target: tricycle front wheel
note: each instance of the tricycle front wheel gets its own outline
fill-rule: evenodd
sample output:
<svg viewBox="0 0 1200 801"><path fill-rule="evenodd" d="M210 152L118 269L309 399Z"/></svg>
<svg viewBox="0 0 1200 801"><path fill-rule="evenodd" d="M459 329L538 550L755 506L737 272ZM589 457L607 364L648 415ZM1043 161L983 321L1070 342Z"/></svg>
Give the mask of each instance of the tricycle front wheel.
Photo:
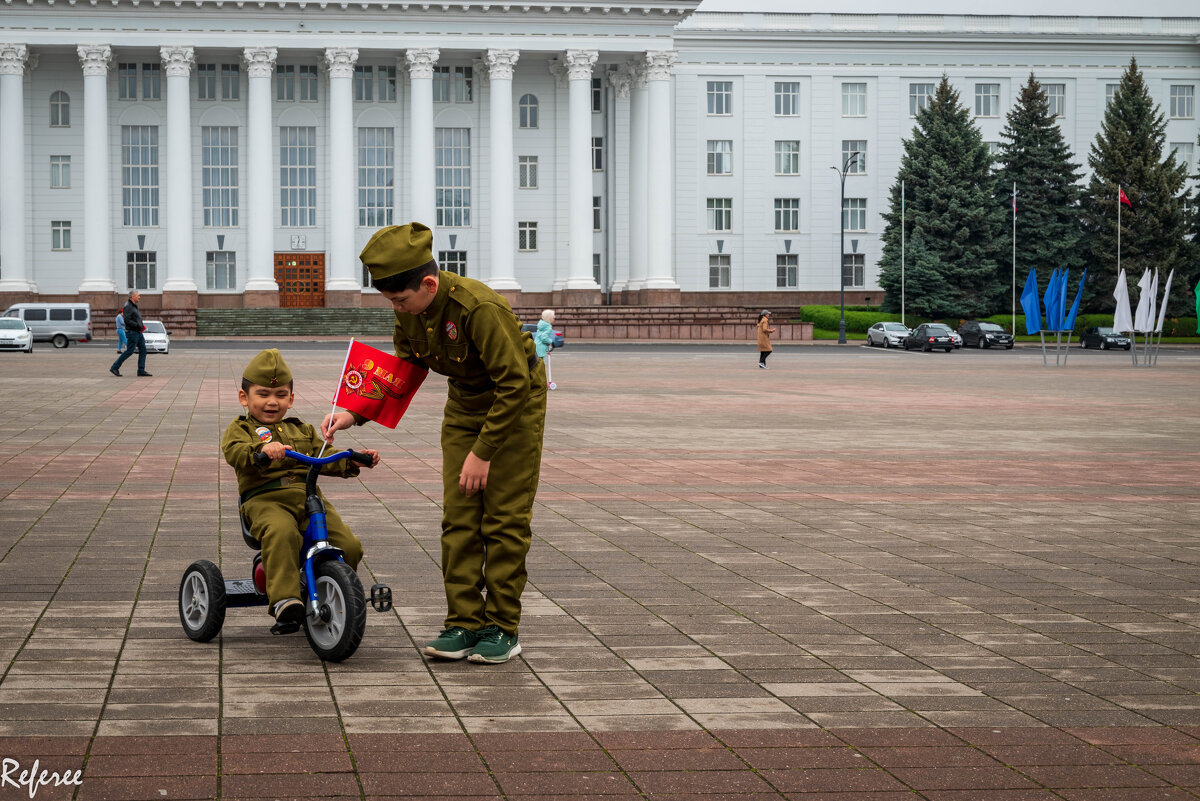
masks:
<svg viewBox="0 0 1200 801"><path fill-rule="evenodd" d="M190 639L199 642L208 642L216 636L222 628L226 612L226 595L223 577L218 567L210 561L198 560L190 565L185 571L179 587L178 600L180 619L185 632Z"/></svg>
<svg viewBox="0 0 1200 801"><path fill-rule="evenodd" d="M363 587L354 570L345 561L329 560L318 565L315 571L316 589L321 617L314 619L311 615L305 618L305 632L309 643L315 653L323 660L337 662L347 659L354 653L361 642L365 629L366 605Z"/></svg>

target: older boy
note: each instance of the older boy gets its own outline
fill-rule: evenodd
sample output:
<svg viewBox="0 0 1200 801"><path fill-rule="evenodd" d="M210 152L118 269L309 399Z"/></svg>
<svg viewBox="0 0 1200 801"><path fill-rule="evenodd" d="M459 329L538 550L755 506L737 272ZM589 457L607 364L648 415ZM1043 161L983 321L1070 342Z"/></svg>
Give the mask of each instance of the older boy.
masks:
<svg viewBox="0 0 1200 801"><path fill-rule="evenodd" d="M490 664L502 663L522 652L518 639L522 592L527 578L526 557L531 541L532 508L539 477L546 400L546 377L530 336L522 333L520 321L504 298L481 282L439 270L432 256L432 232L419 222L377 230L359 256L372 276L372 285L392 303L395 313L394 343L396 355L449 377L448 393L441 433L443 472L442 568L448 611L441 634L423 649L428 656ZM325 417L321 432L330 440L336 431L365 421L345 411Z"/></svg>

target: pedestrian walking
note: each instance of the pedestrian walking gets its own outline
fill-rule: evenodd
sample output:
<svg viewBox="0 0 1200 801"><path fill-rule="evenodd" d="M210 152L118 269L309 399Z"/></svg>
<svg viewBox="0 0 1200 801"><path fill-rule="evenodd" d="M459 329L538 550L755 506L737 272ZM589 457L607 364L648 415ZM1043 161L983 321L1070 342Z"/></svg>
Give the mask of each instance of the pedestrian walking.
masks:
<svg viewBox="0 0 1200 801"><path fill-rule="evenodd" d="M126 348L127 342L127 337L124 322L123 312L119 311L115 318L115 326L118 339L117 350L118 354Z"/></svg>
<svg viewBox="0 0 1200 801"><path fill-rule="evenodd" d="M773 351L770 340L770 334L775 333L776 329L770 326L771 311L767 310L763 310L759 316L757 324L757 343L759 354L759 360L758 367L761 369L769 369L766 364L767 358Z"/></svg>
<svg viewBox="0 0 1200 801"><path fill-rule="evenodd" d="M135 349L138 351L138 366L137 375L147 377L152 375L145 370L147 352L144 335L144 326L138 306L140 291L132 290L122 312L127 340L127 346L125 350L110 367L109 371L115 376L121 377L120 368L124 361L131 357Z"/></svg>

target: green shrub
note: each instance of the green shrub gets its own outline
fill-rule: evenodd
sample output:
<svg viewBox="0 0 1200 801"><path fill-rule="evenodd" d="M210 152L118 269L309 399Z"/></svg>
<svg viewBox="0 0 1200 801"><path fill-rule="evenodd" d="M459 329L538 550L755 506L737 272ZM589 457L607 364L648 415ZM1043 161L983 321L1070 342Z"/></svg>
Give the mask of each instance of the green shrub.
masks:
<svg viewBox="0 0 1200 801"><path fill-rule="evenodd" d="M874 306L869 312L865 307L847 307L845 315L846 323L846 331L864 334L870 326L881 321L891 321L900 322L901 314L880 311ZM841 317L841 306L809 305L800 307L800 320L814 323L814 328L834 331L838 331ZM905 321L910 328L929 320L906 314Z"/></svg>

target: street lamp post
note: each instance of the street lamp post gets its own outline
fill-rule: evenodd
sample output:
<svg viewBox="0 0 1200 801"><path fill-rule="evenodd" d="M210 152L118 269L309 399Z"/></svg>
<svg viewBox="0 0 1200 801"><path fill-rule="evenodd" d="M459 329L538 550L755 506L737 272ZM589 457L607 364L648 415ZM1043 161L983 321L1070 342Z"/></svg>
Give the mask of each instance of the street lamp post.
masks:
<svg viewBox="0 0 1200 801"><path fill-rule="evenodd" d="M856 162L861 152L855 151L847 156L840 170L836 167L829 167L839 174L841 197L839 220L840 232L840 244L838 270L839 278L841 312L840 317L838 343L843 344L847 343L845 322L844 271L845 220L840 218L845 215L845 194L844 190L846 174L852 162Z"/></svg>

